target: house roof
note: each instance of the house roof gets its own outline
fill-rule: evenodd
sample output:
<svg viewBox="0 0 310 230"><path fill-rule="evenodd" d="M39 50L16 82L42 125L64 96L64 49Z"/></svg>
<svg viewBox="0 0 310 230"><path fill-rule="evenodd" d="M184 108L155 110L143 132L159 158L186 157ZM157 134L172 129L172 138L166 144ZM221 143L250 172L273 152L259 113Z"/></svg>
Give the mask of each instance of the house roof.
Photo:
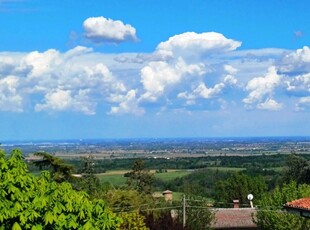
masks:
<svg viewBox="0 0 310 230"><path fill-rule="evenodd" d="M285 204L285 207L299 209L307 210L310 211L310 197L306 197L308 198L303 198L292 201Z"/></svg>
<svg viewBox="0 0 310 230"><path fill-rule="evenodd" d="M230 208L228 209L215 209L215 221L212 225L212 228L217 229L246 229L257 228L257 225L253 222L253 218L252 215L256 213L256 209L250 208Z"/></svg>
<svg viewBox="0 0 310 230"><path fill-rule="evenodd" d="M166 194L172 194L173 192L169 190L167 190L162 193L163 195Z"/></svg>

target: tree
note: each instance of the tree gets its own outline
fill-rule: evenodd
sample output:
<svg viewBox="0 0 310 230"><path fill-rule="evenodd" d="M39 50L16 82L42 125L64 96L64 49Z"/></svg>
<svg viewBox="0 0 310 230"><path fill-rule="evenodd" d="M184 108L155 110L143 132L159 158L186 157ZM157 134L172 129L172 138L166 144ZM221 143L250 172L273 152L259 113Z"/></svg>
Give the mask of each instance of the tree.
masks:
<svg viewBox="0 0 310 230"><path fill-rule="evenodd" d="M127 176L128 177L127 182L128 187L131 188L136 189L137 191L149 194L152 192L152 185L154 180L154 176L150 172L146 170L144 166L144 162L141 160L136 160L134 163L131 171L124 176Z"/></svg>
<svg viewBox="0 0 310 230"><path fill-rule="evenodd" d="M267 185L262 177L250 177L242 173L234 173L227 179L218 181L216 185L216 199L223 202L230 203L235 199L238 199L242 205L243 204L248 203L247 196L250 193L254 195L255 199L259 199L262 193L264 193L267 189Z"/></svg>
<svg viewBox="0 0 310 230"><path fill-rule="evenodd" d="M50 171L52 175L54 180L58 182L69 181L70 181L74 178L72 178L72 173L74 169L73 165L67 164L61 159L50 154L43 152L37 152L33 155L40 157L41 157L41 159L33 162L35 166L39 167L40 170L45 169L49 170Z"/></svg>
<svg viewBox="0 0 310 230"><path fill-rule="evenodd" d="M276 187L276 189L270 193L265 193L259 202L259 209L254 219L259 228L264 229L282 230L283 229L310 229L310 220L299 216L282 211L283 205L288 202L304 197L310 197L310 186L306 184L299 185L294 181L289 182L291 183L285 184L281 187Z"/></svg>
<svg viewBox="0 0 310 230"><path fill-rule="evenodd" d="M124 220L120 228L121 229L132 229L147 230L145 222L145 217L140 214L140 209L146 205L153 203L151 196L143 194L135 190L129 189L131 190L115 189L109 191L104 195L104 199L107 201L107 205L112 208L117 212L121 214L118 215Z"/></svg>
<svg viewBox="0 0 310 230"><path fill-rule="evenodd" d="M211 212L208 206L208 202L206 200L202 200L199 202L195 201L197 200L195 200L191 199L187 200L186 217L186 229L197 230L195 229L203 230L207 230L211 229L211 223L214 219L214 213ZM182 210L179 215L179 220L183 214L183 210Z"/></svg>
<svg viewBox="0 0 310 230"><path fill-rule="evenodd" d="M286 164L286 168L284 176L284 180L287 184L290 180L294 180L299 184L307 183L310 184L310 162L304 158L296 155L295 154L291 154L287 157Z"/></svg>
<svg viewBox="0 0 310 230"><path fill-rule="evenodd" d="M27 229L37 230L46 229L116 229L121 223L121 218L118 217L107 208L103 200L96 200L90 201L86 193L73 190L72 185L66 182L58 183L52 180L49 172L45 171L37 177L29 173L27 166L23 160L21 151L15 150L12 152L10 157L6 158L4 153L1 149L0 157L0 229L5 230L12 229L14 230Z"/></svg>
<svg viewBox="0 0 310 230"><path fill-rule="evenodd" d="M95 175L95 171L94 166L95 166L94 157L91 155L88 156L83 158L82 157L84 165L82 169L82 176L81 180L79 184L80 188L81 189L85 191L92 197L94 197L99 196L100 188L100 182L99 178Z"/></svg>

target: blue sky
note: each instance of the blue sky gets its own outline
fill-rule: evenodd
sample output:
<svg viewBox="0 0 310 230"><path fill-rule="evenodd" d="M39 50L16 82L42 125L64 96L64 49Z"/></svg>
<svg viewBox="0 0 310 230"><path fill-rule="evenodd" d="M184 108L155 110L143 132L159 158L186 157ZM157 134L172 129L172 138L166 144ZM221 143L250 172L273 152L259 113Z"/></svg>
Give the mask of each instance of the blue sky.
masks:
<svg viewBox="0 0 310 230"><path fill-rule="evenodd" d="M310 136L310 51L309 47L310 39L310 5L307 1L279 0L275 1L255 0L250 1L240 0L145 1L139 0L117 1L90 1L0 0L0 140L101 138L186 137L265 136Z"/></svg>

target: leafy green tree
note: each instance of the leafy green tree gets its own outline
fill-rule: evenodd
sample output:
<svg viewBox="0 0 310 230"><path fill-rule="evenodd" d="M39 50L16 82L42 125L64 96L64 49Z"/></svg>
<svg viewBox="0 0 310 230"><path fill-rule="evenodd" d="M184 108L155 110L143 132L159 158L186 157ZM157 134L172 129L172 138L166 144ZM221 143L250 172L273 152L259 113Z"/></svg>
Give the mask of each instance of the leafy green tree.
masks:
<svg viewBox="0 0 310 230"><path fill-rule="evenodd" d="M235 199L238 199L242 205L243 204L248 203L247 196L250 193L254 195L255 199L259 199L262 193L266 192L267 186L263 178L261 177L250 177L242 173L234 173L227 179L218 181L216 185L216 199L223 202L230 203Z"/></svg>
<svg viewBox="0 0 310 230"><path fill-rule="evenodd" d="M100 195L101 187L99 178L95 175L95 170L94 165L95 167L94 157L90 155L89 156L82 158L84 165L82 169L82 177L78 184L79 184L80 189L84 190L85 191L92 197L99 197Z"/></svg>
<svg viewBox="0 0 310 230"><path fill-rule="evenodd" d="M302 157L298 156L294 154L290 154L287 158L286 163L286 165L284 177L284 180L287 184L290 180L294 180L298 183L301 184L305 183L310 184L310 162L306 159Z"/></svg>
<svg viewBox="0 0 310 230"><path fill-rule="evenodd" d="M107 201L107 205L115 210L123 220L123 222L120 229L132 229L147 230L144 216L140 214L140 209L147 207L148 204L152 204L153 201L150 195L146 195L141 193L136 190L128 189L130 190L120 189L114 189L109 191L104 195L104 199Z"/></svg>
<svg viewBox="0 0 310 230"><path fill-rule="evenodd" d="M48 153L42 152L37 152L33 155L40 157L42 159L33 162L33 164L39 168L41 170L48 170L50 171L52 175L54 180L58 182L68 181L72 181L72 174L74 170L73 166L64 162L65 161L60 158L56 157Z"/></svg>
<svg viewBox="0 0 310 230"><path fill-rule="evenodd" d="M187 202L186 215L186 229L197 230L195 229L203 230L207 230L211 229L211 224L215 217L214 218L214 213L211 212L208 206L208 202L204 200L201 200L201 201L197 203L197 201L189 199ZM179 214L179 218L180 220L183 214L183 209Z"/></svg>
<svg viewBox="0 0 310 230"><path fill-rule="evenodd" d="M112 189L107 192L103 197L109 207L112 207L119 212L124 211L129 211L140 210L145 204L149 204L153 203L153 199L150 195L146 195L141 193L136 190L130 189Z"/></svg>
<svg viewBox="0 0 310 230"><path fill-rule="evenodd" d="M204 200L199 201L191 199L186 199L186 223L183 227L183 208L179 206L181 204L178 202L174 202L170 205L167 204L158 209L151 212L145 212L144 215L146 216L147 226L152 230L199 230L207 230L211 229L211 224L214 219L214 213L211 212L208 206L206 201Z"/></svg>
<svg viewBox="0 0 310 230"><path fill-rule="evenodd" d="M310 220L293 214L288 213L283 210L283 205L288 202L304 197L310 197L310 185L305 184L299 185L296 182L292 181L288 184L284 184L283 187L276 187L276 189L270 193L264 194L262 198L259 202L259 209L256 216L253 218L256 223L260 229L271 229L275 230L294 229L310 229Z"/></svg>
<svg viewBox="0 0 310 230"><path fill-rule="evenodd" d="M123 222L120 227L116 228L119 230L149 230L145 223L145 217L141 215L136 211L137 212L124 212L119 214L119 215L123 220Z"/></svg>
<svg viewBox="0 0 310 230"><path fill-rule="evenodd" d="M96 200L90 201L86 193L73 190L71 184L66 182L58 183L52 180L49 172L44 171L37 177L29 173L27 166L23 160L22 152L15 149L7 159L4 152L1 149L0 156L0 230L6 230L11 229L15 230L28 229L34 230L49 229L90 229L115 229L121 224L121 218L118 217L107 208L103 200Z"/></svg>
<svg viewBox="0 0 310 230"><path fill-rule="evenodd" d="M152 185L154 180L154 176L147 170L145 168L143 160L136 160L133 165L132 169L133 170L126 174L127 178L128 176L127 183L128 187L131 188L138 190L139 192L143 192L149 194L152 192Z"/></svg>

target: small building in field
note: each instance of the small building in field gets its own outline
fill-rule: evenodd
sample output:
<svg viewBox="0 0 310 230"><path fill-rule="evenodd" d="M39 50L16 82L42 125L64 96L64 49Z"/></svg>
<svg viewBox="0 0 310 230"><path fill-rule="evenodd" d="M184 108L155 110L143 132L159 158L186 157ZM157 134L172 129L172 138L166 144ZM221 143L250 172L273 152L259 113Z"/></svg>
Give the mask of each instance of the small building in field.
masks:
<svg viewBox="0 0 310 230"><path fill-rule="evenodd" d="M169 190L167 190L162 193L162 194L164 197L165 201L170 202L173 200L173 192Z"/></svg>

